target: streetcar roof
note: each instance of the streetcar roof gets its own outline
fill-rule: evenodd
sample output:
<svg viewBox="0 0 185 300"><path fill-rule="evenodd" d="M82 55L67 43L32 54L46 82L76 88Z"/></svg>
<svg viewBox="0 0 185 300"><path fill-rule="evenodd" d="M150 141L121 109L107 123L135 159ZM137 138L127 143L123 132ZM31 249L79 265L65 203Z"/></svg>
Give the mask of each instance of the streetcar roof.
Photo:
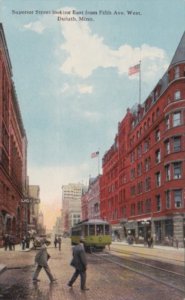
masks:
<svg viewBox="0 0 185 300"><path fill-rule="evenodd" d="M82 221L77 224L74 226L73 227L73 228L80 225L89 225L87 224L92 225L94 224L99 225L109 225L109 223L107 221L99 219L94 219L88 220L89 219Z"/></svg>

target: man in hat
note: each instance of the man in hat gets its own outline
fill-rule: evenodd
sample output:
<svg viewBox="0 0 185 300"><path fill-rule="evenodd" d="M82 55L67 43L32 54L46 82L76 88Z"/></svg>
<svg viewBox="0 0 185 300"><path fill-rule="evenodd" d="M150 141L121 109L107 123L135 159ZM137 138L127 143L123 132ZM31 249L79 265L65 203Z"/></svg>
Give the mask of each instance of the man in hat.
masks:
<svg viewBox="0 0 185 300"><path fill-rule="evenodd" d="M41 281L38 278L38 276L42 268L44 268L45 271L50 280L50 282L55 282L56 280L53 276L48 265L48 260L50 257L50 256L47 251L47 247L45 243L43 243L40 250L38 252L35 257L35 263L37 263L37 267L33 275L33 282Z"/></svg>
<svg viewBox="0 0 185 300"><path fill-rule="evenodd" d="M73 257L71 263L71 267L72 265L75 269L75 271L70 280L68 283L68 286L71 287L79 275L80 275L81 283L81 289L82 291L86 291L90 289L86 288L86 273L87 265L86 254L84 249L83 240L79 240L81 241L76 245L73 248Z"/></svg>

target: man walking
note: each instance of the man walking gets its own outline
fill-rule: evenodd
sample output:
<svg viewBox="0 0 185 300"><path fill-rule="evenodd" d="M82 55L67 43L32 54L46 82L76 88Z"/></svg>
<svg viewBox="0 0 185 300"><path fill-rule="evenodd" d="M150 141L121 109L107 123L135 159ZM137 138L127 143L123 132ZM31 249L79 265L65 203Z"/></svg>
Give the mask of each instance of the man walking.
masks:
<svg viewBox="0 0 185 300"><path fill-rule="evenodd" d="M59 251L61 251L61 246L62 240L60 235L58 238Z"/></svg>
<svg viewBox="0 0 185 300"><path fill-rule="evenodd" d="M38 278L38 276L42 268L44 268L45 271L50 280L50 282L55 282L56 280L51 273L50 269L47 262L50 257L48 253L47 252L47 247L45 243L41 246L41 248L37 254L36 253L35 260L36 264L37 262L37 267L33 275L33 282L41 281Z"/></svg>
<svg viewBox="0 0 185 300"><path fill-rule="evenodd" d="M71 287L79 275L80 275L81 283L81 289L82 291L86 291L90 289L86 288L86 275L87 263L86 256L82 240L80 240L79 244L75 245L73 249L73 258L71 262L71 267L72 265L75 269L75 271L72 277L68 283L68 286Z"/></svg>

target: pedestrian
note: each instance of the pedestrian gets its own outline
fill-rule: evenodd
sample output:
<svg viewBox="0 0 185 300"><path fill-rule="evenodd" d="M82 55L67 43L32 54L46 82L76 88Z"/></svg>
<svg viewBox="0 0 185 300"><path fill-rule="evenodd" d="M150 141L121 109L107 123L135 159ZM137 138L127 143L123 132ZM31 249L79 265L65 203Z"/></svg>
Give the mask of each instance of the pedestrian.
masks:
<svg viewBox="0 0 185 300"><path fill-rule="evenodd" d="M23 236L22 241L22 250L26 249L25 248L26 238L27 237Z"/></svg>
<svg viewBox="0 0 185 300"><path fill-rule="evenodd" d="M149 248L151 248L153 244L153 239L151 235L149 235L147 239L147 243Z"/></svg>
<svg viewBox="0 0 185 300"><path fill-rule="evenodd" d="M58 240L56 236L55 237L54 243L55 249L57 246Z"/></svg>
<svg viewBox="0 0 185 300"><path fill-rule="evenodd" d="M8 246L9 242L9 238L7 234L5 234L3 239L4 241L4 250L7 251Z"/></svg>
<svg viewBox="0 0 185 300"><path fill-rule="evenodd" d="M61 246L62 240L60 236L58 238L59 251L61 251Z"/></svg>
<svg viewBox="0 0 185 300"><path fill-rule="evenodd" d="M86 291L90 289L86 288L86 275L87 263L86 254L84 248L83 242L81 239L80 242L76 245L73 248L72 253L73 257L71 263L71 267L72 265L75 269L75 271L72 276L68 284L69 287L72 287L78 276L80 275L80 283L81 289L82 291Z"/></svg>
<svg viewBox="0 0 185 300"><path fill-rule="evenodd" d="M50 282L55 282L56 280L53 276L48 265L48 260L50 257L50 256L47 251L47 247L45 243L41 246L41 248L38 252L35 257L35 263L37 263L37 267L33 275L33 282L41 281L38 278L40 272L43 267L45 271L50 280Z"/></svg>

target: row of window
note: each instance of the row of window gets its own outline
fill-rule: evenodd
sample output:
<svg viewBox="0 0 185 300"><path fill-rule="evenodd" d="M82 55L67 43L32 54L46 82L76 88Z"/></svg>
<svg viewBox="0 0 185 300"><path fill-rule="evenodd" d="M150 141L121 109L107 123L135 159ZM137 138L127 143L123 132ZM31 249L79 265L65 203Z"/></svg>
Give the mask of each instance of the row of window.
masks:
<svg viewBox="0 0 185 300"><path fill-rule="evenodd" d="M182 137L180 136L174 136L170 138L169 138L164 141L164 154L165 156L171 153L182 151ZM155 163L157 164L161 162L161 152L160 148L155 151ZM146 171L149 169L147 168L151 166L151 159L150 157L146 159L145 160L145 165L144 170ZM137 149L137 159L141 158L142 156L142 149L140 144ZM133 151L130 156L130 160L132 164L135 160L135 156L136 152L134 151ZM142 169L140 165L142 163L138 163L137 168L138 169L139 167L139 174L137 174L138 176L141 175L142 171ZM133 177L133 168L131 171L131 180ZM145 142L144 145L146 145ZM144 149L146 149L145 147Z"/></svg>
<svg viewBox="0 0 185 300"><path fill-rule="evenodd" d="M173 162L175 163L167 164L165 167L165 180L168 181L172 179L176 180L177 179L181 179L183 175L182 162ZM147 191L151 190L151 178L149 175L144 181L144 185L142 181L141 181L137 183L137 186L135 185L131 186L130 191L131 196L133 196L137 194L140 194ZM160 187L161 185L161 172L156 172L155 175L155 187ZM137 191L136 189L137 188Z"/></svg>
<svg viewBox="0 0 185 300"><path fill-rule="evenodd" d="M180 126L182 123L182 112L180 111L176 111L170 115L167 115L165 118L165 130L167 130L171 128L169 127L173 127ZM154 133L155 141L159 141L160 139L160 132L159 128L157 128ZM146 151L149 149L150 143L150 138L147 140L146 141L144 147L144 151ZM148 121L144 123L144 128L146 132L147 129L150 125L150 118L148 118ZM131 147L134 146L135 140L135 136L133 136L130 140L130 145ZM137 130L137 139L139 139L141 137L142 133L142 126L138 132Z"/></svg>
<svg viewBox="0 0 185 300"><path fill-rule="evenodd" d="M171 190L173 191L167 190L165 193L165 200L164 207L162 207L162 202L161 195L156 195L155 198L155 210L156 212L160 212L163 209L171 209L172 207L176 208L180 208L184 206L183 201L183 194L181 189L176 189L178 190ZM151 202L151 198L141 201L136 202L138 203L132 203L130 209L130 214L131 216L138 215L146 213L150 213L152 211Z"/></svg>

